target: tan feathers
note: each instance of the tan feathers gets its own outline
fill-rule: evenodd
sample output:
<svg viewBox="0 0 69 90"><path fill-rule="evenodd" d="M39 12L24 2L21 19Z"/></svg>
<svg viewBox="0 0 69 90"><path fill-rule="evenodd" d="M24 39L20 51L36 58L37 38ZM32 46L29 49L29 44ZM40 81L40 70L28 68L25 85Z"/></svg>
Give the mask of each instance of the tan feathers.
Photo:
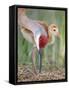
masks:
<svg viewBox="0 0 69 90"><path fill-rule="evenodd" d="M28 41L33 44L34 43L35 43L33 34L30 30L23 28L21 28L21 32L24 38Z"/></svg>

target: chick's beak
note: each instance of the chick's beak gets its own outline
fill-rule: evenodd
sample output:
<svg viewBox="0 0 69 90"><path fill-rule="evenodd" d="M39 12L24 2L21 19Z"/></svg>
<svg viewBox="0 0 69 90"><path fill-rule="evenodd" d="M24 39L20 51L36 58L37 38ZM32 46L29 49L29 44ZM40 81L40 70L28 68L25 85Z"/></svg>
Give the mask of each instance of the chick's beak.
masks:
<svg viewBox="0 0 69 90"><path fill-rule="evenodd" d="M57 37L60 38L60 34L61 33L57 32Z"/></svg>

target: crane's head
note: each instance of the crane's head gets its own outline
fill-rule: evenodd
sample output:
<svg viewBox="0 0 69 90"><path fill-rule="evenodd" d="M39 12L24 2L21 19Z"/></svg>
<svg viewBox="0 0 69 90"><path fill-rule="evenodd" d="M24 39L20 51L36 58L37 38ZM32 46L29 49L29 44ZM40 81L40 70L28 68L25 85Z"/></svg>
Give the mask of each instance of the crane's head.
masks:
<svg viewBox="0 0 69 90"><path fill-rule="evenodd" d="M41 73L42 61L42 48L44 48L48 41L47 35L43 34L39 34L35 37L35 41L38 52L39 60L39 73Z"/></svg>
<svg viewBox="0 0 69 90"><path fill-rule="evenodd" d="M59 34L58 28L55 24L51 24L48 28L49 32L50 33L55 36L60 37L60 32Z"/></svg>
<svg viewBox="0 0 69 90"><path fill-rule="evenodd" d="M48 42L48 37L45 35L41 35L39 38L39 46L40 48L44 48L45 46Z"/></svg>
<svg viewBox="0 0 69 90"><path fill-rule="evenodd" d="M48 41L48 37L44 34L40 34L42 35L38 35L35 39L36 44L38 51L40 48L44 48Z"/></svg>
<svg viewBox="0 0 69 90"><path fill-rule="evenodd" d="M38 50L45 47L48 42L48 31L44 30L47 29L43 27L45 26L41 26L39 30L37 30L37 32L35 36L35 40L36 46Z"/></svg>

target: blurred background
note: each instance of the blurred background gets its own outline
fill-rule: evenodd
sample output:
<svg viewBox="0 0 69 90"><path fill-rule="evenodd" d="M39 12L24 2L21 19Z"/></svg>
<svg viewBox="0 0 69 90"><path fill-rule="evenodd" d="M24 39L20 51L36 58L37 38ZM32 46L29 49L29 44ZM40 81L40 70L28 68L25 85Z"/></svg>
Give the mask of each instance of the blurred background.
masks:
<svg viewBox="0 0 69 90"><path fill-rule="evenodd" d="M34 20L40 20L45 22L49 25L52 23L54 23L58 26L60 34L60 39L59 39L55 37L55 41L53 45L49 45L43 49L42 54L43 54L42 57L42 69L44 70L55 69L53 68L58 69L64 69L65 67L65 11L57 10L49 10L45 9L47 10L39 9L27 9L27 11L26 15L30 18ZM31 56L32 44L25 40L22 35L19 29L19 26L18 29L18 64L21 65L19 64L28 65L31 67L32 62L31 60ZM36 51L36 55L35 59L36 58L35 62L37 67L38 67L38 58L37 49Z"/></svg>

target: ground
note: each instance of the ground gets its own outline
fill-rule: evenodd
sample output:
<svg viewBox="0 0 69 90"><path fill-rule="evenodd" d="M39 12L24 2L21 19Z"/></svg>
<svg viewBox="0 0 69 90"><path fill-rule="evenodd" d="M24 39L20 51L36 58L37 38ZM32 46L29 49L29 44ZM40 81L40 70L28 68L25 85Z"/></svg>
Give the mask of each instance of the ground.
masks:
<svg viewBox="0 0 69 90"><path fill-rule="evenodd" d="M48 70L44 71L46 70L42 70L42 72L40 73L35 74L32 69L32 67L31 69L28 65L24 65L20 64L19 66L18 64L18 82L22 82L23 80L23 82L28 81L36 81L49 80L58 80L65 79L65 70L63 69L53 69L51 70L52 69Z"/></svg>

